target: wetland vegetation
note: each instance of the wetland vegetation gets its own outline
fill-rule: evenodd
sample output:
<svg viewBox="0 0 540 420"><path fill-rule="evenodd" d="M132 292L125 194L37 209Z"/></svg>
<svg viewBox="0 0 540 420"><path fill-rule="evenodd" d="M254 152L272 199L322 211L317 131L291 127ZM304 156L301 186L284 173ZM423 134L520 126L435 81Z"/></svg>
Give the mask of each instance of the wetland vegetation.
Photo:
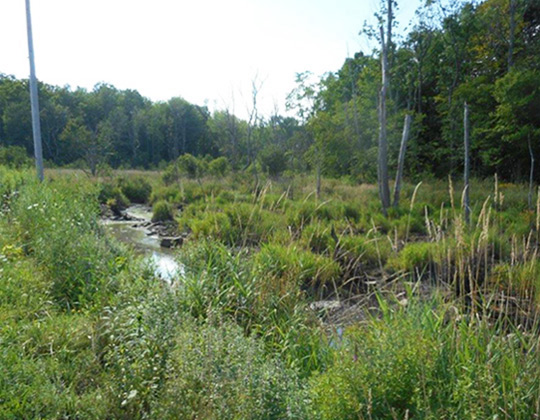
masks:
<svg viewBox="0 0 540 420"><path fill-rule="evenodd" d="M112 204L110 194L126 194L125 185L142 185L138 175L117 173L96 180L76 172L51 171L42 185L27 171L1 168L2 216L0 226L0 294L1 334L0 413L3 418L409 418L534 418L540 399L540 370L537 314L540 303L540 268L537 260L539 208L527 209L527 186L475 180L472 185L472 224L465 225L460 208L461 187L440 181L404 185L402 208L382 217L376 187L325 178L319 200L312 191L313 180L304 176L266 180L255 194L251 180L231 174L228 178L181 179L167 186L156 172L145 177L151 188L147 203L166 201L178 213L174 216L179 230L189 234L174 256L185 267L171 285L159 278L149 262L108 233L100 221L100 202Z"/></svg>
<svg viewBox="0 0 540 420"><path fill-rule="evenodd" d="M29 169L32 141L27 81L0 73L0 419L534 419L540 417L540 196L539 192L540 118L540 5L539 0L425 1L406 35L392 38L394 0L384 0L377 16L380 28L365 28L363 33L381 44L380 51L354 53L339 70L316 79L310 72L299 73L287 101L289 115L262 116L256 106L261 86L254 79L246 121L229 109L211 111L178 97L154 103L133 90L119 90L102 82L91 91L39 84L46 177L41 184ZM390 173L398 187L390 204ZM133 205L147 213L134 220Z"/></svg>

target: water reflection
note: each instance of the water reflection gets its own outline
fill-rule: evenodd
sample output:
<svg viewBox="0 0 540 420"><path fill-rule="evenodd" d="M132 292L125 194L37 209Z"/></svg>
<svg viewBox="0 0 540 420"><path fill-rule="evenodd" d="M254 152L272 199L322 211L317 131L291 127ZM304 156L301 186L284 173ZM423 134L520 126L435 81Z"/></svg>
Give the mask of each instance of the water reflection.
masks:
<svg viewBox="0 0 540 420"><path fill-rule="evenodd" d="M182 275L183 269L175 260L173 250L161 247L159 238L155 235L147 235L147 231L142 228L134 228L133 225L142 222L124 221L118 221L106 220L103 223L107 231L120 241L133 247L136 253L147 256L149 261L154 265L156 274L165 280L172 282L174 278ZM134 206L127 209L127 214L140 218L147 218L149 213L144 206Z"/></svg>

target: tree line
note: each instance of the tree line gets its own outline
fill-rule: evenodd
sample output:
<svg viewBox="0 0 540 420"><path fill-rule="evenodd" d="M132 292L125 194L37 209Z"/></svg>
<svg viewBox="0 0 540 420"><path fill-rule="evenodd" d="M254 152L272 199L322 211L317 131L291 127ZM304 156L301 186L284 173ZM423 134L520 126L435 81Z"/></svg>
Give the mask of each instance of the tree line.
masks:
<svg viewBox="0 0 540 420"><path fill-rule="evenodd" d="M39 83L39 90L44 157L50 164L61 165L80 163L92 169L104 162L114 167L154 168L165 162L170 162L185 154L197 156L226 157L235 169L241 169L248 163L248 122L240 119L227 110L210 113L206 107L192 104L178 96L166 102L153 102L143 97L136 90L119 90L109 84L97 84L91 92L80 88L75 90ZM0 146L20 146L32 155L32 129L29 111L28 81L0 74ZM282 159L285 166L286 156L276 156L290 149L290 141L301 128L295 119L275 115L266 121L260 120L251 122L253 134L250 139L256 146L256 152L263 163Z"/></svg>
<svg viewBox="0 0 540 420"><path fill-rule="evenodd" d="M297 172L313 171L329 177L348 177L360 182L374 182L377 178L380 132L382 63L386 63L385 119L389 172L396 171L405 114L412 120L403 170L407 177L445 176L463 173L463 104L467 101L470 111L471 169L474 176L485 177L497 173L502 180L529 180L533 158L540 150L540 0L510 0L460 1L428 0L417 12L410 31L402 37L389 37L376 28L364 27L362 34L386 46L369 54L360 52L346 59L340 69L318 78L308 72L298 74L295 88L287 98L288 109L296 112L296 117L277 115L261 117L256 108L258 91L254 83L252 108L246 121L227 109L213 112L178 97L165 102L152 102L133 90L119 90L109 84L98 84L91 91L39 84L44 158L55 165L85 164L93 173L104 161L114 167L154 168L188 154L199 157L225 157L234 170L264 171L276 176L286 170ZM32 154L32 139L28 82L0 74L0 147L19 146ZM391 31L394 1L384 1L379 23L390 22L387 31ZM532 176L540 180L538 169Z"/></svg>
<svg viewBox="0 0 540 420"><path fill-rule="evenodd" d="M532 155L537 155L540 150L540 0L488 0L481 2L428 1L417 11L415 24L404 39L396 41L389 37L387 48L388 86L386 93L386 118L389 152L388 159L390 168L396 168L405 114L412 116L411 138L406 154L405 172L410 176L431 174L438 177L463 173L463 106L466 101L470 110L471 142L471 165L474 175L483 177L498 173L500 177L510 180L528 180ZM361 52L349 58L337 72L327 74L319 84L308 84L306 74L300 76L296 97L313 96L314 110L308 124L315 141L322 150L323 170L332 175L352 174L361 180L372 181L376 179L380 123L378 109L381 99L381 86L384 51L382 47L369 56ZM388 32L386 28L388 6L385 0L381 9L381 28ZM380 43L381 37L376 28L367 27L363 32Z"/></svg>

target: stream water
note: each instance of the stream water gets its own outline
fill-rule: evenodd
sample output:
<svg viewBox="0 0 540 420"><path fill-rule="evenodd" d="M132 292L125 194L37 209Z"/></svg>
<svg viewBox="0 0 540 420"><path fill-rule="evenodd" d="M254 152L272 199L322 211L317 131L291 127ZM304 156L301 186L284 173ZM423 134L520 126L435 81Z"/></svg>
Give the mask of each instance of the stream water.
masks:
<svg viewBox="0 0 540 420"><path fill-rule="evenodd" d="M107 220L103 221L105 228L118 240L131 246L138 254L146 256L154 265L156 274L168 282L172 282L174 278L182 274L183 270L182 266L176 262L174 250L160 246L160 238L156 235L148 235L148 231L143 228L133 227L133 225L139 224L145 221L150 221L152 214L151 209L145 206L139 205L133 205L125 211L130 216L145 220L139 221L123 221Z"/></svg>

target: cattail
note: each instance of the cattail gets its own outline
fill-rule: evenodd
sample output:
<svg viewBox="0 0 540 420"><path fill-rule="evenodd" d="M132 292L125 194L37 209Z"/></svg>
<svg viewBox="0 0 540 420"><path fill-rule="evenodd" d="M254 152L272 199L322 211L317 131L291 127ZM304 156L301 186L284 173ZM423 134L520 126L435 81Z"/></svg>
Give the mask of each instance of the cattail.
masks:
<svg viewBox="0 0 540 420"><path fill-rule="evenodd" d="M449 174L448 180L449 178L449 192L451 204L451 207L455 215L455 209L454 194L454 190L451 176Z"/></svg>

